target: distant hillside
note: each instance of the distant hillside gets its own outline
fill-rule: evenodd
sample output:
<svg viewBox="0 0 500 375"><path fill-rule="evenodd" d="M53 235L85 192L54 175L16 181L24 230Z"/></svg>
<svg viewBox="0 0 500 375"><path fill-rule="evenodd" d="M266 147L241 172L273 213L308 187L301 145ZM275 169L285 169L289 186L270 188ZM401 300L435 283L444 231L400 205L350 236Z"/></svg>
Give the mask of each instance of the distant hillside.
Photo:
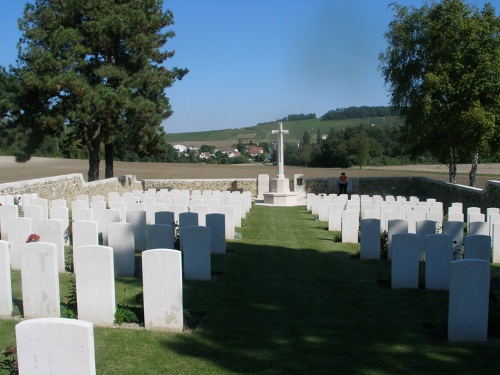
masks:
<svg viewBox="0 0 500 375"><path fill-rule="evenodd" d="M277 129L277 122L271 122L249 127L236 129L229 129L198 132L167 134L166 141L171 144L188 143L195 145L205 144L219 146L224 146L237 143L241 141L245 143L251 142L255 144L262 142L270 142L276 140L276 135L272 135L272 130ZM309 130L310 134L311 140L315 140L319 128L323 136L327 135L332 128L339 129L365 124L369 125L374 124L375 126L384 124L391 125L400 125L404 122L399 116L390 116L388 117L373 117L323 121L320 119L312 119L296 121L285 121L283 125L284 129L289 130L289 135L285 136L286 142L301 141L305 130Z"/></svg>

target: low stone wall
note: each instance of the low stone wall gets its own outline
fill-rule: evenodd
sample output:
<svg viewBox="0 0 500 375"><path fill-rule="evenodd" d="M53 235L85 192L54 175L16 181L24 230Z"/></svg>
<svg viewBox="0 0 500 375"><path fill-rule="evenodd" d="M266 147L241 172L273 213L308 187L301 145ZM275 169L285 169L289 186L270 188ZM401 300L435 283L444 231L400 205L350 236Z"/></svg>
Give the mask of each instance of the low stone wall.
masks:
<svg viewBox="0 0 500 375"><path fill-rule="evenodd" d="M192 179L160 179L156 180L143 180L145 190L150 188L161 189L166 189L173 190L171 189L186 190L203 190L226 191L250 191L253 197L257 197L257 179L206 179L202 180Z"/></svg>
<svg viewBox="0 0 500 375"><path fill-rule="evenodd" d="M0 184L0 195L17 195L37 193L40 198L52 200L55 199L66 199L68 202L73 200L78 195L102 195L106 196L111 191L123 192L143 189L142 182L136 180L135 176L130 175L89 182L84 181L82 174L72 174L68 175L51 177Z"/></svg>

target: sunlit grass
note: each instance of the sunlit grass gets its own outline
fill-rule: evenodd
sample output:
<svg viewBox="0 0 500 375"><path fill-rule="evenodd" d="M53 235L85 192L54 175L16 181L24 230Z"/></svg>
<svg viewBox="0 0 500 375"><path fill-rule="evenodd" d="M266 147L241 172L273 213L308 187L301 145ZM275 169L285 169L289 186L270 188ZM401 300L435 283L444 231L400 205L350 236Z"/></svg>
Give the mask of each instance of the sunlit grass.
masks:
<svg viewBox="0 0 500 375"><path fill-rule="evenodd" d="M184 307L190 311L204 313L201 322L194 332L176 333L154 332L142 329L94 328L97 374L104 374L333 374L427 374L431 373L448 374L496 374L500 369L498 354L500 346L495 335L485 344L449 344L441 332L447 317L447 292L420 290L392 290L378 281L390 279L390 264L386 261L361 261L352 257L360 249L358 244L333 243L334 233L327 231L327 223L318 221L302 207L282 208L255 206L241 229L242 240L228 241L228 255L212 257L212 268L220 277L210 282L185 281L184 286ZM133 306L141 305L136 298L142 287L141 278L119 278L116 282L116 301ZM15 320L2 320L0 324L0 343L3 347L13 343ZM12 272L14 297L19 302L21 297L19 272ZM68 274L61 277L61 295L67 292ZM492 302L493 316L497 325L499 307ZM498 268L495 264L493 274L498 275Z"/></svg>

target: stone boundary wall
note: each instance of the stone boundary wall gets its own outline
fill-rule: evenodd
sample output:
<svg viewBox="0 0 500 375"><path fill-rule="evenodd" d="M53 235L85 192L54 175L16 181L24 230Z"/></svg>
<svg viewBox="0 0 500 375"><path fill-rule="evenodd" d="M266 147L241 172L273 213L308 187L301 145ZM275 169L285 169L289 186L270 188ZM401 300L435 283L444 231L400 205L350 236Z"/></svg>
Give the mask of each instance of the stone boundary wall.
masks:
<svg viewBox="0 0 500 375"><path fill-rule="evenodd" d="M147 180L143 181L145 190L150 188L161 189L166 189L173 190L171 189L186 190L204 190L227 191L250 191L253 197L257 197L257 178L253 179L206 179L202 180L198 179L169 179Z"/></svg>
<svg viewBox="0 0 500 375"><path fill-rule="evenodd" d="M423 200L430 198L434 198L442 202L445 207L449 206L454 202L462 202L465 207L481 207L483 210L489 207L500 207L500 181L488 180L484 189L477 188L421 177L383 177L379 178L367 177L363 177L357 178L350 178L351 185L351 189L350 193L372 195L416 196ZM336 188L336 178L314 178L306 180L306 185L307 193L313 193L318 194L322 193L327 194L337 193Z"/></svg>
<svg viewBox="0 0 500 375"><path fill-rule="evenodd" d="M141 181L136 180L135 176L130 175L101 180L90 182L85 182L82 174L71 174L69 175L57 176L30 180L6 183L0 184L0 195L20 195L24 194L37 193L40 198L52 200L55 199L66 199L69 203L78 195L102 195L107 196L108 192L115 191L122 193L124 192L143 189L143 185Z"/></svg>

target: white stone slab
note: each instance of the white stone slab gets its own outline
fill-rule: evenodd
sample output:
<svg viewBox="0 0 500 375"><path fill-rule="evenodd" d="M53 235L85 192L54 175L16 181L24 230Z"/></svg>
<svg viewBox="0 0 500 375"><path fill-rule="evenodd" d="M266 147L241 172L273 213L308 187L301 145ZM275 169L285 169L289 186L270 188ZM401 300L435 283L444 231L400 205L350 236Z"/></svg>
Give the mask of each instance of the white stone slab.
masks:
<svg viewBox="0 0 500 375"><path fill-rule="evenodd" d="M358 235L359 227L359 212L352 210L346 210L342 212L342 243L359 243Z"/></svg>
<svg viewBox="0 0 500 375"><path fill-rule="evenodd" d="M492 224L492 262L495 263L500 263L500 222L496 222Z"/></svg>
<svg viewBox="0 0 500 375"><path fill-rule="evenodd" d="M448 221L443 223L443 234L448 234L452 236L452 242L454 250L454 260L458 259L462 259L463 255L463 235L464 223L461 221Z"/></svg>
<svg viewBox="0 0 500 375"><path fill-rule="evenodd" d="M164 249L153 249L142 252L144 312L145 329L164 330L182 332L184 323L183 318L183 298L182 265L181 254L178 250Z"/></svg>
<svg viewBox="0 0 500 375"><path fill-rule="evenodd" d="M182 236L182 231L184 227L194 226L198 226L198 214L193 212L184 212L179 214L179 231L181 238Z"/></svg>
<svg viewBox="0 0 500 375"><path fill-rule="evenodd" d="M109 224L108 229L108 245L113 248L114 268L116 278L117 276L133 277L135 269L135 256L134 233L133 224L119 222Z"/></svg>
<svg viewBox="0 0 500 375"><path fill-rule="evenodd" d="M481 221L469 222L468 235L473 235L477 234L481 235L485 235L489 236L490 235L489 230L490 230L489 226L490 227L489 223Z"/></svg>
<svg viewBox="0 0 500 375"><path fill-rule="evenodd" d="M226 239L231 239L232 241L235 237L234 213L234 207L226 206L221 206L219 209L220 213L225 215L225 227Z"/></svg>
<svg viewBox="0 0 500 375"><path fill-rule="evenodd" d="M37 205L41 207L42 207L42 219L48 219L48 201L47 199L39 198L34 198L36 199L32 199L32 205Z"/></svg>
<svg viewBox="0 0 500 375"><path fill-rule="evenodd" d="M44 318L23 321L15 326L19 374L57 374L90 375L96 374L95 361L93 327L92 323L72 319L52 318Z"/></svg>
<svg viewBox="0 0 500 375"><path fill-rule="evenodd" d="M93 221L77 221L73 223L73 248L85 246L94 246L98 245L98 223Z"/></svg>
<svg viewBox="0 0 500 375"><path fill-rule="evenodd" d="M135 244L135 251L141 251L145 250L146 246L146 211L127 211L127 222L133 225L133 232ZM109 225L108 228L109 231Z"/></svg>
<svg viewBox="0 0 500 375"><path fill-rule="evenodd" d="M159 248L174 249L175 247L174 229L172 225L162 224L154 224L146 227L146 250L157 249Z"/></svg>
<svg viewBox="0 0 500 375"><path fill-rule="evenodd" d="M226 240L225 229L226 228L225 221L225 215L216 213L206 215L206 225L210 230L210 244L211 254L226 254L226 245L225 238Z"/></svg>
<svg viewBox="0 0 500 375"><path fill-rule="evenodd" d="M425 251L426 255L425 272L425 285L426 289L437 290L449 290L450 270L450 265L453 258L453 238L451 235L443 234L433 234L425 236Z"/></svg>
<svg viewBox="0 0 500 375"><path fill-rule="evenodd" d="M41 220L38 225L38 233L37 233L40 237L40 241L55 244L57 249L57 254L58 268L59 272L65 272L65 259L64 236L64 232L62 228L62 223L60 220L50 219L45 220Z"/></svg>
<svg viewBox="0 0 500 375"><path fill-rule="evenodd" d="M360 223L361 232L360 247L360 259L371 259L380 260L380 219L362 219Z"/></svg>
<svg viewBox="0 0 500 375"><path fill-rule="evenodd" d="M198 280L207 281L211 280L211 268L210 245L210 229L206 227L194 226L183 228L183 233L180 239L180 244L183 257L184 271L184 278L187 280Z"/></svg>
<svg viewBox="0 0 500 375"><path fill-rule="evenodd" d="M489 293L490 281L490 262L477 259L470 259L468 260L459 260L451 262L451 271L449 297L448 320L448 340L453 342L460 341L487 341L488 319Z"/></svg>
<svg viewBox="0 0 500 375"><path fill-rule="evenodd" d="M113 248L106 246L95 246L87 246L75 247L73 252L76 281L76 288L78 304L78 319L88 321L101 326L113 326L116 306L115 297L114 271Z"/></svg>
<svg viewBox="0 0 500 375"><path fill-rule="evenodd" d="M484 235L468 235L464 237L464 259L479 259L491 262L491 237Z"/></svg>
<svg viewBox="0 0 500 375"><path fill-rule="evenodd" d="M175 223L175 217L174 212L170 211L162 211L160 212L156 212L155 215L155 223L158 224L164 224L173 226Z"/></svg>
<svg viewBox="0 0 500 375"><path fill-rule="evenodd" d="M21 249L28 239L31 234L33 234L31 219L22 217L18 218L17 217L8 221L7 232L11 235L9 236L10 254L10 262L13 269L17 270L21 270Z"/></svg>
<svg viewBox="0 0 500 375"><path fill-rule="evenodd" d="M201 204L199 205L195 205L191 207L191 212L197 213L198 215L198 224L201 226L206 226L206 215L210 213L209 211L209 207L210 206Z"/></svg>
<svg viewBox="0 0 500 375"><path fill-rule="evenodd" d="M396 219L397 220L392 220L388 221L388 226L387 230L388 234L388 260L392 260L392 241L393 235L398 234L407 234L408 232L408 223L406 220L402 220Z"/></svg>
<svg viewBox="0 0 500 375"><path fill-rule="evenodd" d="M423 237L416 234L394 234L392 237L392 251L391 274L391 287L394 289L401 288L418 289L419 281L419 262L420 252L424 241Z"/></svg>
<svg viewBox="0 0 500 375"><path fill-rule="evenodd" d="M11 276L10 265L9 242L0 240L0 317L10 317L12 312L13 305L12 300Z"/></svg>
<svg viewBox="0 0 500 375"><path fill-rule="evenodd" d="M0 208L0 238L3 240L8 240L8 233L7 231L8 223L11 219L19 217L18 216L18 207L15 205L1 205Z"/></svg>
<svg viewBox="0 0 500 375"><path fill-rule="evenodd" d="M333 203L329 203L329 211L328 225L329 231L341 231L342 229L342 213L344 209L344 204L339 202L335 202Z"/></svg>
<svg viewBox="0 0 500 375"><path fill-rule="evenodd" d="M23 311L24 317L28 319L48 317L60 317L60 311L59 277L58 270L58 252L57 247L54 243L41 242L25 243L21 249L21 271L23 306Z"/></svg>
<svg viewBox="0 0 500 375"><path fill-rule="evenodd" d="M72 212L72 220L73 222L80 221L93 221L93 213L92 209L88 208L75 208Z"/></svg>

